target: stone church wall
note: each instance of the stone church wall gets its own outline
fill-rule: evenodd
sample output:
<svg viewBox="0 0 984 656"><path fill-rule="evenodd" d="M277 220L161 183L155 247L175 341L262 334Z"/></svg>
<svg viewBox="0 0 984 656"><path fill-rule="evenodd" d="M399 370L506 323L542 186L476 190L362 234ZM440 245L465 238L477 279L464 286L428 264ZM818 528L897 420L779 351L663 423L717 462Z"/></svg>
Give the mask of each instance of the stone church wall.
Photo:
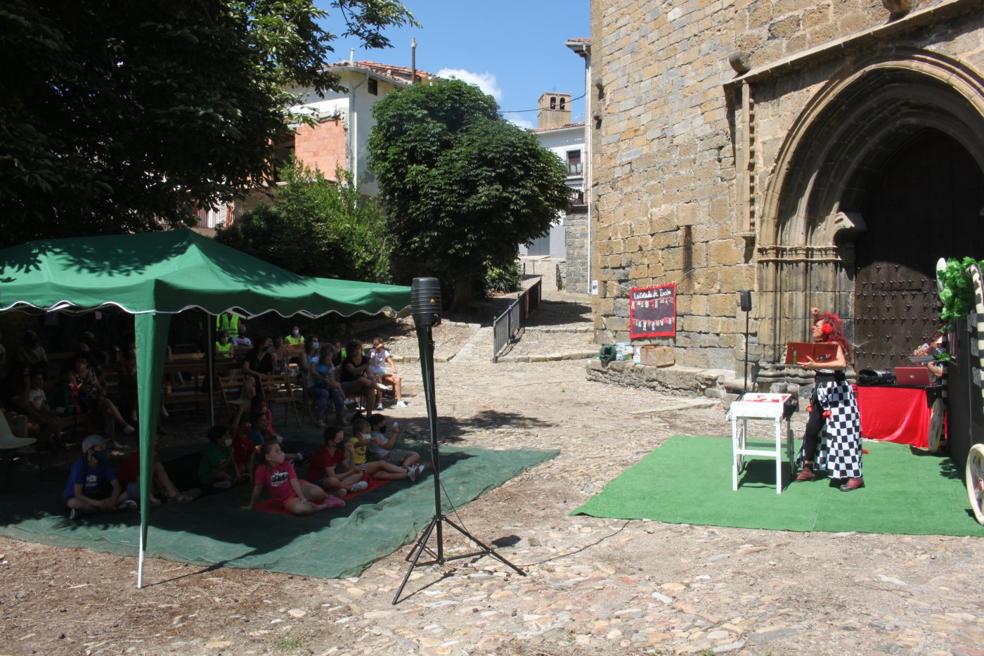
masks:
<svg viewBox="0 0 984 656"><path fill-rule="evenodd" d="M737 291L761 286L758 247L775 242L761 215L779 151L798 118L818 92L851 61L866 57L874 48L929 48L984 70L984 14L982 2L924 1L909 16L892 18L880 0L824 1L787 0L658 2L634 0L592 0L593 118L594 183L592 277L600 281L594 316L597 342L629 341L628 294L630 287L677 282L677 338L645 341L672 345L678 366L740 370L745 319L737 304ZM741 72L772 67L776 70L742 87L731 83ZM895 21L899 30L865 39L852 38ZM752 345L756 343L764 310L757 307L752 316ZM835 52L827 47L841 38L850 43ZM834 286L808 279L804 286ZM791 304L786 313L803 311Z"/></svg>

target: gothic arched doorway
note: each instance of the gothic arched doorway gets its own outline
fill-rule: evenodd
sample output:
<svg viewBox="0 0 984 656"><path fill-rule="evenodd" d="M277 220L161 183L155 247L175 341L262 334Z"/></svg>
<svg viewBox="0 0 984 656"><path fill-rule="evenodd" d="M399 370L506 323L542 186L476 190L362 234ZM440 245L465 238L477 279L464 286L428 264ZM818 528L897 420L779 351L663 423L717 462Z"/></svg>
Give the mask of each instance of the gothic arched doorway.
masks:
<svg viewBox="0 0 984 656"><path fill-rule="evenodd" d="M864 176L864 188L857 191L859 206L853 209L863 217L868 229L856 239L856 267L854 315L854 336L857 368L889 368L906 363L906 357L916 345L929 339L939 324L939 307L935 278L935 263L939 257L984 256L984 174L970 153L952 137L934 129L919 129L895 142L895 148L886 149L876 172Z"/></svg>
<svg viewBox="0 0 984 656"><path fill-rule="evenodd" d="M980 214L984 199L984 78L963 64L933 52L895 52L860 63L830 80L809 102L782 143L767 184L757 247L759 270L759 341L766 375L780 381L787 375L781 363L787 342L809 339L809 308L818 307L839 312L844 317L849 337L858 345L856 368L902 364L906 354L936 327L934 262L942 256L984 255L984 231Z"/></svg>

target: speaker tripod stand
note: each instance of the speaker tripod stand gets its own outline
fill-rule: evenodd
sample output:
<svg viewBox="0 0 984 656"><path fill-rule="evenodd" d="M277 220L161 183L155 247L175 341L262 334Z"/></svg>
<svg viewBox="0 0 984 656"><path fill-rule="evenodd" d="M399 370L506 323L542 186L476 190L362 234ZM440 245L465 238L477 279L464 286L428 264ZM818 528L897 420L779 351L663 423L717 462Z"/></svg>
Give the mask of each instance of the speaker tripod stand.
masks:
<svg viewBox="0 0 984 656"><path fill-rule="evenodd" d="M416 542L407 557L408 568L391 604L396 605L415 567L437 564L442 565L449 561L478 556L491 556L524 577L525 572L478 539L461 526L451 520L443 513L441 496L439 448L437 433L437 417L435 395L432 328L440 319L440 286L435 278L414 278L411 295L414 321L418 337L418 344L427 411L431 459L433 471L435 512L430 522ZM444 525L453 529L478 547L480 551L448 557L444 551ZM436 537L436 551L428 545L432 534ZM420 563L420 558L426 551L433 559Z"/></svg>
<svg viewBox="0 0 984 656"><path fill-rule="evenodd" d="M525 576L525 572L499 554L493 549L475 537L465 529L454 522L442 513L434 516L415 544L405 560L410 563L403 579L392 601L393 606L399 602L400 596L412 573L417 566L427 566L436 564L445 565L448 561L481 556L491 556L509 567L519 574ZM442 528L445 523L480 548L481 550L453 556L445 556L443 546L443 533ZM436 552L429 547L428 543L432 534L436 534ZM425 562L418 561L425 551L433 559Z"/></svg>

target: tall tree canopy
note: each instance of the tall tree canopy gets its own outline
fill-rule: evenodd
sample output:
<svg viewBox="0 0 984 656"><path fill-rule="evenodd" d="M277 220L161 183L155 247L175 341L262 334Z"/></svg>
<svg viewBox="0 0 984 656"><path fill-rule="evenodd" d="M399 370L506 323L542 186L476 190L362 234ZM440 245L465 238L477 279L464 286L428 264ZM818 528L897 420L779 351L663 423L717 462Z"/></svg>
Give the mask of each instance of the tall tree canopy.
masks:
<svg viewBox="0 0 984 656"><path fill-rule="evenodd" d="M392 93L374 107L377 124L369 137L370 165L376 176L387 213L387 221L400 262L396 262L397 272L406 275L429 273L454 286L456 302L470 299L487 265L508 267L516 257L517 245L545 234L560 210L567 206L571 193L564 183L565 171L560 159L539 145L534 136L499 117L495 101L475 87L460 81L446 80L431 86L417 85Z"/></svg>
<svg viewBox="0 0 984 656"><path fill-rule="evenodd" d="M337 79L323 68L335 36L321 26L335 17L343 34L358 36L369 48L389 45L381 30L415 20L398 0L331 0L331 14L316 7L313 0L177 0L170 2L91 0L67 3L50 0L6 0L0 8L0 214L3 218L0 246L36 238L140 230L169 226L188 220L196 209L230 199L268 177L275 163L274 147L291 136L289 87L312 87L320 92L337 87Z"/></svg>

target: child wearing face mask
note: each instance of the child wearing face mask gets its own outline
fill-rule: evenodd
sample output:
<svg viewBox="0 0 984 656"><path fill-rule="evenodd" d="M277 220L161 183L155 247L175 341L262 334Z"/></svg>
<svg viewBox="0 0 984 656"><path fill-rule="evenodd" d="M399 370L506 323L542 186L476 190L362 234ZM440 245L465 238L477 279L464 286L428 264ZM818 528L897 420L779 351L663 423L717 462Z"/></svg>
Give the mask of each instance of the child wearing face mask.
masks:
<svg viewBox="0 0 984 656"><path fill-rule="evenodd" d="M259 499L261 492L265 489L270 497L282 504L282 508L295 515L307 515L327 509L343 507L345 503L336 496L327 494L323 489L307 481L299 480L293 466L286 458L278 443L273 439L260 446L258 454L263 460L254 473L254 486L250 500L245 509L252 509Z"/></svg>
<svg viewBox="0 0 984 656"><path fill-rule="evenodd" d="M210 427L207 435L209 442L202 455L198 470L198 478L202 485L218 489L228 489L236 481L242 477L242 471L233 457L232 446L233 440L228 428L223 425Z"/></svg>
<svg viewBox="0 0 984 656"><path fill-rule="evenodd" d="M98 435L90 435L84 439L81 446L83 454L73 465L64 491L64 495L69 512L69 519L74 520L82 513L105 512L136 508L136 503L130 500L122 489L112 468L109 464L105 438Z"/></svg>

